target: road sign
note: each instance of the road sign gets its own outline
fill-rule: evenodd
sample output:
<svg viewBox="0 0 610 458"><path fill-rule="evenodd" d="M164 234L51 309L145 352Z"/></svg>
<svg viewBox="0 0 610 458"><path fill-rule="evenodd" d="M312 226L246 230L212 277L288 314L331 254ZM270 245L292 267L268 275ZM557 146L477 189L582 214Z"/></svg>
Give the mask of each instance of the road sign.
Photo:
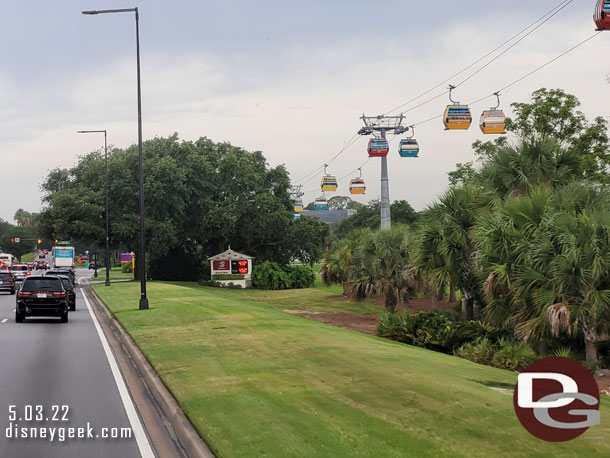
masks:
<svg viewBox="0 0 610 458"><path fill-rule="evenodd" d="M20 238L16 237L15 238L15 243L20 243Z"/></svg>

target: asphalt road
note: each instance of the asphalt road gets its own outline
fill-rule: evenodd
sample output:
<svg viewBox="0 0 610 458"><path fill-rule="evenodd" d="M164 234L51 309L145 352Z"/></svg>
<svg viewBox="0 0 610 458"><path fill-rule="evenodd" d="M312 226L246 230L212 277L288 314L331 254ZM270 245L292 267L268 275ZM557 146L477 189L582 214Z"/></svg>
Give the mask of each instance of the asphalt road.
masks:
<svg viewBox="0 0 610 458"><path fill-rule="evenodd" d="M30 318L21 324L15 322L15 296L0 291L0 458L30 458L34 457L55 458L111 457L115 458L150 457L150 449L146 450L147 439L140 433L136 442L135 431L142 431L137 415L129 407L130 398L123 389L123 398L110 362L81 291L77 288L76 311L69 312L69 323L61 324L58 319ZM24 431L30 435L35 432L39 438L23 438ZM131 438L105 437L130 434ZM83 271L78 271L79 276L91 274ZM71 439L69 428L75 428Z"/></svg>

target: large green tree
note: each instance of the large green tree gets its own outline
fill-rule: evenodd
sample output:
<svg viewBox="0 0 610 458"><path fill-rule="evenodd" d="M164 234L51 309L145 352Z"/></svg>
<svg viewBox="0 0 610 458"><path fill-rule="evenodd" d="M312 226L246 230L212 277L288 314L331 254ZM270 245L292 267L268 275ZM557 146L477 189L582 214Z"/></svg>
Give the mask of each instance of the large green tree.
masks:
<svg viewBox="0 0 610 458"><path fill-rule="evenodd" d="M292 230L289 177L283 166L269 167L261 152L249 152L226 143L215 143L205 137L194 141L181 141L174 135L168 138L157 138L144 142L144 191L146 214L147 259L156 278L174 278L178 268L183 279L196 279L209 256L229 248L255 256L258 261L269 260L286 263L299 254L292 244L287 242ZM43 186L45 194L42 227L46 236L82 241L98 246L103 245L105 233L104 220L104 162L100 151L81 157L77 165L70 169L58 169L50 172ZM110 239L113 247L136 252L136 261L139 255L138 154L134 145L127 149L113 148L109 156ZM310 254L312 244L323 246L318 231L301 233L301 246L307 245ZM185 260L181 263L168 262L175 257Z"/></svg>

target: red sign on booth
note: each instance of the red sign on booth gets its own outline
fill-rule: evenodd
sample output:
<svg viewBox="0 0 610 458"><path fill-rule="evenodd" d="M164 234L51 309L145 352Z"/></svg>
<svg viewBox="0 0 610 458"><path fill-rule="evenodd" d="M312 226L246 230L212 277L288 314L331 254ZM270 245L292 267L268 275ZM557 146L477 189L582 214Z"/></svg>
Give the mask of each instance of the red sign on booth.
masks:
<svg viewBox="0 0 610 458"><path fill-rule="evenodd" d="M225 271L230 272L231 268L231 262L228 260L214 260L212 263L212 267L213 271Z"/></svg>

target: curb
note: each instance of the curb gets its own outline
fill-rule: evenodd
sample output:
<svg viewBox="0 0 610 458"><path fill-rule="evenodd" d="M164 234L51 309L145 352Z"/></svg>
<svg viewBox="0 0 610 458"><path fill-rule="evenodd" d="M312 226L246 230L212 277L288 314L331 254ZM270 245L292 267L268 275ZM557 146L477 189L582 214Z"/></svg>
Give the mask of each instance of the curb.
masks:
<svg viewBox="0 0 610 458"><path fill-rule="evenodd" d="M87 288L95 313L103 315L104 320L99 320L106 333L114 333L120 345L135 369L138 380L150 394L156 404L163 418L163 423L169 435L176 443L177 448L188 458L215 458L215 456L201 438L180 407L177 401L169 391L137 345L101 299L97 295L88 285L80 285ZM136 406L140 409L136 401Z"/></svg>

